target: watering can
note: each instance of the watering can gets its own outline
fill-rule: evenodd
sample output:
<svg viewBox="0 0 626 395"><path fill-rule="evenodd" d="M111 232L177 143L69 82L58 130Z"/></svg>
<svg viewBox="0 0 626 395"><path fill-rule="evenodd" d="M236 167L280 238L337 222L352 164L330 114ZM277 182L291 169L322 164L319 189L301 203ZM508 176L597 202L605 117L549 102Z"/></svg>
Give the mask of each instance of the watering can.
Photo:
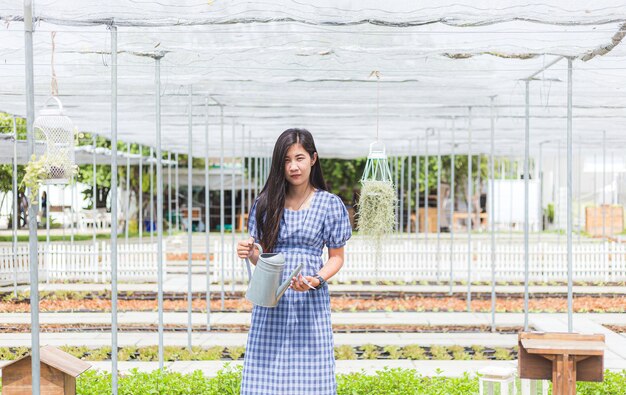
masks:
<svg viewBox="0 0 626 395"><path fill-rule="evenodd" d="M280 299L288 288L292 278L298 275L303 268L303 264L299 264L298 266L285 281L281 284L282 275L285 263L285 256L281 253L263 253L262 247L257 243L253 244L260 251L259 258L253 274L249 260L245 258L249 277L249 285L246 294L246 298L255 305L266 307L275 307Z"/></svg>

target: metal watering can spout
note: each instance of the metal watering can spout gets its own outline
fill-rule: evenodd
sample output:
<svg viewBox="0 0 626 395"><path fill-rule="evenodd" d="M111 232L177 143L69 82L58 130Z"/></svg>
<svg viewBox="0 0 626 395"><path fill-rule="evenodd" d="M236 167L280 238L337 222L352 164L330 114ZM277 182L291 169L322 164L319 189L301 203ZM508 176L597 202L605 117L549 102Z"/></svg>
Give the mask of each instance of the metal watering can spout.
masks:
<svg viewBox="0 0 626 395"><path fill-rule="evenodd" d="M246 296L253 304L265 307L275 307L280 299L289 287L292 278L298 275L304 266L301 263L290 275L285 281L281 283L282 274L285 263L285 258L283 254L279 253L263 253L262 247L255 242L254 246L259 249L260 253L256 268L253 275L251 270L249 261L246 259L250 281Z"/></svg>

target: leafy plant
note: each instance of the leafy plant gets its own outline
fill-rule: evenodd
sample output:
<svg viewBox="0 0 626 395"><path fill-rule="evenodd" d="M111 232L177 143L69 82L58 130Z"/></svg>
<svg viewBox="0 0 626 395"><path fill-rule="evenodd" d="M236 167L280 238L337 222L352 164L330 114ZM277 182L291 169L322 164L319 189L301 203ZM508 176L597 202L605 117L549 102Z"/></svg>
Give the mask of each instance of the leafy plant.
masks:
<svg viewBox="0 0 626 395"><path fill-rule="evenodd" d="M237 360L241 358L244 355L245 351L245 347L241 346L232 346L227 348L229 355L232 360Z"/></svg>
<svg viewBox="0 0 626 395"><path fill-rule="evenodd" d="M392 345L384 347L384 351L389 354L389 359L401 359L403 356L402 350L397 346Z"/></svg>
<svg viewBox="0 0 626 395"><path fill-rule="evenodd" d="M451 360L452 358L445 347L443 346L431 346L430 350L431 356L432 354L432 359L439 360Z"/></svg>
<svg viewBox="0 0 626 395"><path fill-rule="evenodd" d="M402 352L405 358L412 360L424 360L428 359L428 358L424 349L418 345L408 345L403 347Z"/></svg>
<svg viewBox="0 0 626 395"><path fill-rule="evenodd" d="M377 359L380 355L380 353L377 346L372 344L367 344L361 347L363 351L362 358L364 359L368 359L372 360Z"/></svg>
<svg viewBox="0 0 626 395"><path fill-rule="evenodd" d="M336 346L334 350L335 359L340 360L350 360L357 359L357 356L352 346L346 345L342 345L340 346Z"/></svg>
<svg viewBox="0 0 626 395"><path fill-rule="evenodd" d="M504 348L495 348L495 351L494 356L496 360L512 360L513 358L509 350Z"/></svg>

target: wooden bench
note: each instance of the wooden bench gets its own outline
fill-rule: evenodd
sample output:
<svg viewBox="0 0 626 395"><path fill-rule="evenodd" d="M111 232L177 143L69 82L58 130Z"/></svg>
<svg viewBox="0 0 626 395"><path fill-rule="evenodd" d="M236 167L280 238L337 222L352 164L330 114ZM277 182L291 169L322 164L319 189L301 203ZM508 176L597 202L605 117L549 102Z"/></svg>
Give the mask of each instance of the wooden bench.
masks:
<svg viewBox="0 0 626 395"><path fill-rule="evenodd" d="M603 381L605 338L603 334L584 335L573 333L543 333L521 332L518 337L519 353L518 360L519 378L553 380L553 395L576 395L576 381Z"/></svg>

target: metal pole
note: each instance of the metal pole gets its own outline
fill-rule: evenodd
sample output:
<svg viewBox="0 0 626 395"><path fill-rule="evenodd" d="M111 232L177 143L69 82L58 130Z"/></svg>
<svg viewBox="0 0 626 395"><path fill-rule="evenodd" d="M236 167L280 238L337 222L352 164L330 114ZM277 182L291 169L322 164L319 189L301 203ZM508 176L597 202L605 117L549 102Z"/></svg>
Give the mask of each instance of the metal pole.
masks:
<svg viewBox="0 0 626 395"><path fill-rule="evenodd" d="M529 95L530 85L530 80L525 80L525 116L524 171L524 330L528 331L529 297L529 213L529 156L530 134L530 99Z"/></svg>
<svg viewBox="0 0 626 395"><path fill-rule="evenodd" d="M404 156L399 158L401 162L400 165L400 188L399 215L399 219L400 231L401 233L405 231L404 226L404 185L405 173Z"/></svg>
<svg viewBox="0 0 626 395"><path fill-rule="evenodd" d="M118 231L118 184L117 143L118 123L117 112L118 108L117 75L117 28L114 24L110 26L111 34L111 147L112 151L111 164L112 175L111 176L111 283L111 308L112 324L111 329L112 391L113 395L117 395L118 389L118 327L117 323L118 281L117 243Z"/></svg>
<svg viewBox="0 0 626 395"><path fill-rule="evenodd" d="M179 198L179 154L175 152L175 190L174 203L176 215L176 230L178 231L180 228L180 221Z"/></svg>
<svg viewBox="0 0 626 395"><path fill-rule="evenodd" d="M154 212L154 166L153 162L154 156L153 148L150 146L150 158L151 158L149 170L150 174L150 181L149 185L150 191L150 207L149 211L150 219L150 238L151 248L153 248L154 242L154 229L155 225ZM169 212L169 206L168 209Z"/></svg>
<svg viewBox="0 0 626 395"><path fill-rule="evenodd" d="M221 277L221 310L224 311L225 299L225 246L225 235L224 228L225 224L224 193L224 123L223 106L220 106L220 240L221 246L220 255Z"/></svg>
<svg viewBox="0 0 626 395"><path fill-rule="evenodd" d="M419 137L416 142L416 194L415 192L416 200L416 206L415 210L416 216L416 244L419 244L419 223L420 225L419 219L420 197L420 188L419 190L420 182L420 166L419 143ZM418 256L419 258L419 253Z"/></svg>
<svg viewBox="0 0 626 395"><path fill-rule="evenodd" d="M210 299L211 301L211 287L210 264L210 201L209 168L209 129L208 125L209 121L209 115L208 96L205 100L205 128L204 132L205 136L205 198L205 252L206 274L206 291L207 327L207 331L211 330L210 320L211 310Z"/></svg>
<svg viewBox="0 0 626 395"><path fill-rule="evenodd" d="M159 370L163 371L164 367L164 330L163 307L163 281L164 277L163 268L163 204L163 186L162 167L161 132L161 95L160 64L162 55L155 58L155 96L156 118L156 178L157 190L156 194L157 200L156 218L157 240L157 273L158 293L157 297L158 301L158 350ZM178 154L176 154L176 169L177 193L178 191Z"/></svg>
<svg viewBox="0 0 626 395"><path fill-rule="evenodd" d="M582 173L583 169L582 164L582 152L581 148L582 144L579 144L578 149L578 196L578 236L577 234L578 240L578 244L582 243L581 242L581 238L583 229L582 226L582 202L581 204L582 196Z"/></svg>
<svg viewBox="0 0 626 395"><path fill-rule="evenodd" d="M71 195L70 202L70 244L72 251L73 249L75 230L75 193L75 189L74 176L72 176L70 183L70 191Z"/></svg>
<svg viewBox="0 0 626 395"><path fill-rule="evenodd" d="M473 186L472 177L472 128L471 124L472 120L471 113L471 106L468 109L468 153L467 158L468 162L467 185L468 192L467 201L467 237L468 247L467 264L468 268L467 287L467 311L471 312L471 276L472 246L471 242L472 220L471 218L472 214Z"/></svg>
<svg viewBox="0 0 626 395"><path fill-rule="evenodd" d="M436 274L437 282L441 281L440 280L441 260L441 250L440 246L441 230L440 214L441 200L441 167L442 163L441 158L441 132L438 133L437 150L437 204L436 213L437 217L436 221L437 231L437 240L436 245L437 251L436 255L437 265L437 270Z"/></svg>
<svg viewBox="0 0 626 395"><path fill-rule="evenodd" d="M142 177L143 169L143 146L139 144L139 165L138 188L138 222L139 242L142 246L143 230L143 175Z"/></svg>
<svg viewBox="0 0 626 395"><path fill-rule="evenodd" d="M38 259L37 220L36 221L37 209L36 202L30 201L28 207L29 241L30 287L31 327L31 352L32 386L33 394L39 395L40 391L40 377L39 326ZM33 59L33 35L32 12L32 0L24 0L24 22L25 44L25 80L27 120L27 135L28 159L34 154L34 148L35 138L33 126L34 120L34 82Z"/></svg>
<svg viewBox="0 0 626 395"><path fill-rule="evenodd" d="M602 140L602 148L603 152L602 155L603 160L602 171L602 236L603 240L606 240L606 155L606 131L603 131ZM568 79L569 77L569 71L570 73L569 66L569 62L568 65ZM568 87L568 95L569 93L569 85ZM569 101L568 104L569 107ZM568 120L569 123L569 117Z"/></svg>
<svg viewBox="0 0 626 395"><path fill-rule="evenodd" d="M130 188L130 163L131 145L132 144L128 143L127 147L126 170L126 191L127 195L125 211L126 216L125 223L125 242L128 246L129 229L130 213L130 201L131 197Z"/></svg>
<svg viewBox="0 0 626 395"><path fill-rule="evenodd" d="M241 138L242 143L241 160L241 225L240 234L242 239L244 238L245 228L245 224L244 220L246 203L245 178L245 165L246 161L245 142L245 125L242 125L242 130ZM244 265L240 265L242 270L245 270ZM245 279L245 275L243 275L241 279Z"/></svg>
<svg viewBox="0 0 626 395"><path fill-rule="evenodd" d="M92 239L95 252L96 240L96 227L97 209L96 205L97 197L97 173L96 152L96 148L97 138L95 134L92 137L93 147L92 164L93 176L92 195L93 193L92 210L93 220L92 235ZM49 213L49 203L47 203L48 206L46 212ZM97 256L95 256L95 260L97 260ZM49 194L46 198L49 199ZM93 262L97 264L97 261ZM97 265L93 266L97 268Z"/></svg>
<svg viewBox="0 0 626 395"><path fill-rule="evenodd" d="M412 179L413 175L412 170L412 142L413 141L409 140L409 154L407 158L408 162L408 168L407 191L407 232L410 239L412 236L411 218L412 198Z"/></svg>
<svg viewBox="0 0 626 395"><path fill-rule="evenodd" d="M187 327L187 345L190 352L192 348L192 288L192 247L193 241L192 237L193 219L192 211L193 207L193 149L193 96L192 85L189 86L188 130L188 147L187 170L187 179L188 183L187 188L187 206L188 220L187 224L188 246L187 250L188 256L187 279L187 316L188 320Z"/></svg>
<svg viewBox="0 0 626 395"><path fill-rule="evenodd" d="M509 159L509 242L512 243L513 219L513 183L515 179L513 167L514 159L515 158L511 157Z"/></svg>
<svg viewBox="0 0 626 395"><path fill-rule="evenodd" d="M542 152L543 142L539 144L539 154L538 173L539 185L540 189L539 194L539 216L540 222L539 231L537 237L538 244L541 240L541 236L544 229L543 206L543 188L544 184L543 169L543 156Z"/></svg>
<svg viewBox="0 0 626 395"><path fill-rule="evenodd" d="M92 137L93 150L92 155L92 174L93 178L92 187L92 233L93 255L93 267L96 268L98 267L98 263L99 255L97 251L96 234L97 212L96 204L97 200L97 175L96 152L96 145L97 139L95 134L93 134ZM49 228L49 222L48 218L49 208L50 204L47 202L46 217L46 221L47 239L49 234L48 230ZM46 243L46 253L47 253L49 245L50 244ZM47 200L49 199L49 194L47 194Z"/></svg>
<svg viewBox="0 0 626 395"><path fill-rule="evenodd" d="M13 206L12 229L13 232L12 237L13 263L14 273L14 294L16 298L18 297L17 286L18 271L17 246L18 243L17 226L19 220L18 207L18 194L17 179L18 175L17 170L17 128L15 116L14 114L12 118L13 122L13 176L12 180Z"/></svg>
<svg viewBox="0 0 626 395"><path fill-rule="evenodd" d="M252 156L252 147L251 143L252 139L252 135L251 128L249 128L248 133L248 156L247 177L248 183L247 187L248 199L248 203L252 208L252 189L251 185L252 177L252 166L254 158Z"/></svg>
<svg viewBox="0 0 626 395"><path fill-rule="evenodd" d="M425 204L424 213L424 221L425 243L425 248L428 248L429 219L429 156L429 129L426 129L425 144L425 154L424 161L425 179L424 184L425 188L424 195Z"/></svg>
<svg viewBox="0 0 626 395"><path fill-rule="evenodd" d="M489 178L490 186L489 191L490 198L488 202L489 211L488 220L490 226L491 238L491 322L491 330L494 334L496 331L496 320L495 316L496 304L496 266L496 255L494 209L495 200L494 189L494 179L495 175L494 162L495 140L495 124L494 101L494 95L490 99L490 127L491 125L490 142L489 171Z"/></svg>
<svg viewBox="0 0 626 395"><path fill-rule="evenodd" d="M451 163L451 172L450 181L451 185L450 190L450 198L451 202L450 207L450 245L449 278L449 295L453 295L453 282L454 284L453 275L454 249L454 231L455 223L454 219L455 201L455 151L455 133L456 129L455 124L455 119L453 116L452 121L452 133L451 138L452 142Z"/></svg>
<svg viewBox="0 0 626 395"><path fill-rule="evenodd" d="M231 292L234 293L235 289L235 283L236 279L235 272L235 253L236 249L235 230L236 203L235 188L235 172L234 168L236 151L235 153L235 142L236 138L235 133L236 125L233 119L232 128L232 140L231 144L232 148L231 165L231 200L230 204L231 208L231 251L230 255L231 267Z"/></svg>
<svg viewBox="0 0 626 395"><path fill-rule="evenodd" d="M573 261L572 244L572 185L573 181L572 166L572 79L572 58L568 58L568 82L567 93L568 97L567 106L567 175L568 179L567 184L567 248L568 274L568 333L573 331Z"/></svg>
<svg viewBox="0 0 626 395"><path fill-rule="evenodd" d="M168 200L167 204L168 220L168 235L171 236L172 234L172 173L171 151L168 151L167 157L168 165Z"/></svg>

